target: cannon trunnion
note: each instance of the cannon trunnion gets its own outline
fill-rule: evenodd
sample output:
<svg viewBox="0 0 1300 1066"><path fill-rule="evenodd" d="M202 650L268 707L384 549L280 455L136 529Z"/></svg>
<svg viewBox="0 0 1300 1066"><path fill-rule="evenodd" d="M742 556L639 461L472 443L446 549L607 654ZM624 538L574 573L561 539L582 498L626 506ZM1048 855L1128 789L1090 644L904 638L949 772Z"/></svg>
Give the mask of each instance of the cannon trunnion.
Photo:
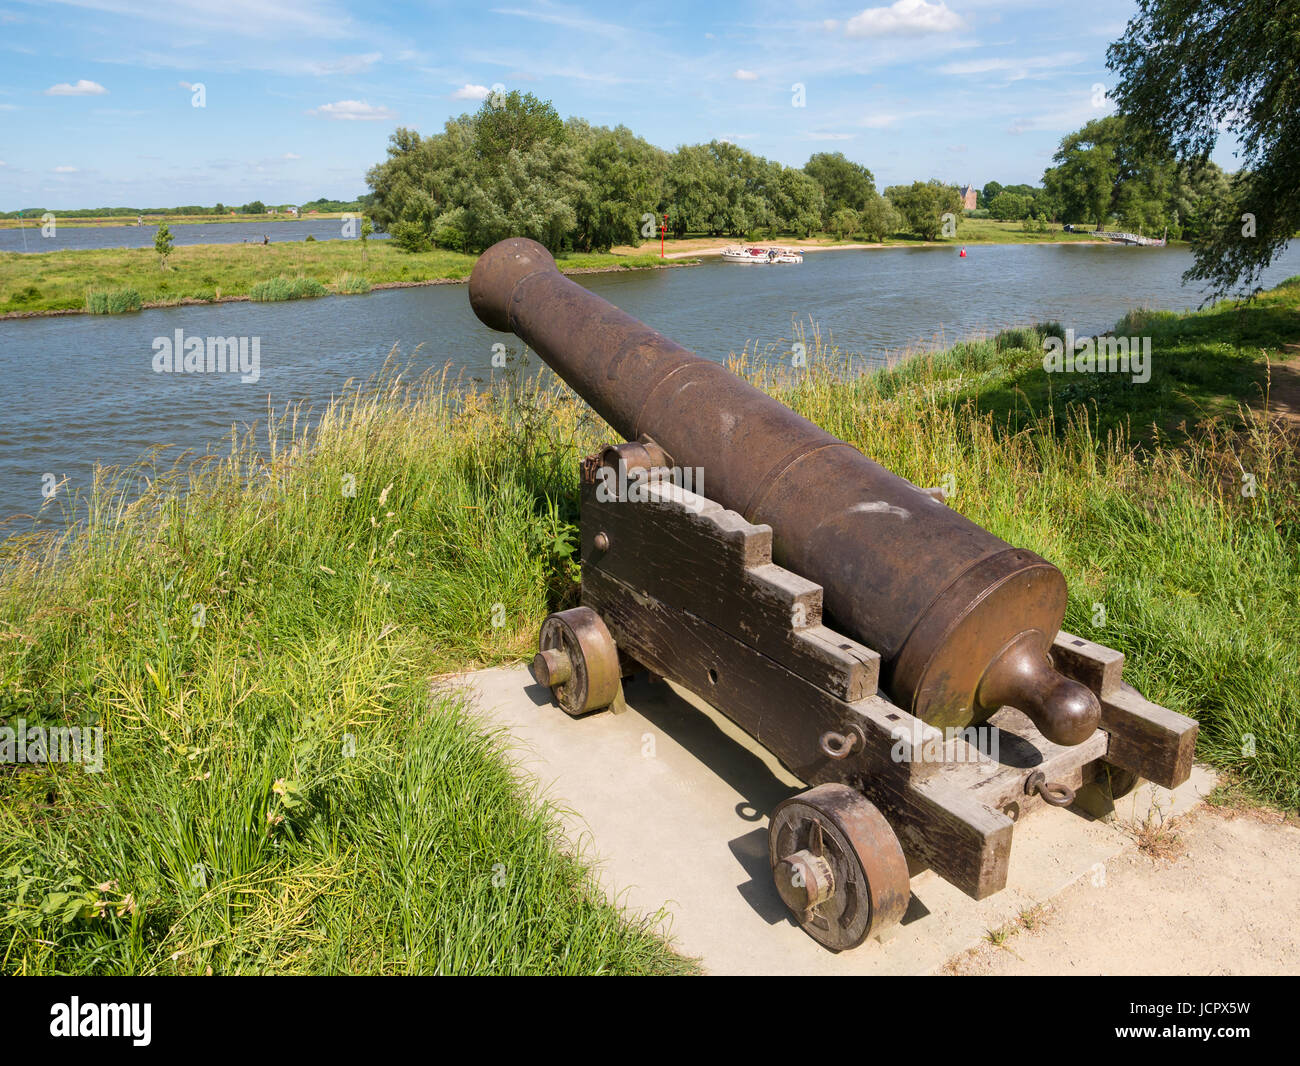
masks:
<svg viewBox="0 0 1300 1066"><path fill-rule="evenodd" d="M550 616L544 625L533 672L572 716L620 705L619 678L641 667L693 691L736 722L811 787L769 812L770 855L776 889L800 926L832 951L852 947L898 923L907 908L909 867L929 867L977 899L1004 887L1014 821L1038 807L1070 804L1081 787L1112 798L1144 777L1173 788L1190 774L1196 723L1148 702L1120 680L1123 655L1059 631L1067 593L1061 572L1036 554L1007 544L727 371L691 353L559 274L549 253L532 241L512 238L484 252L470 277L470 303L486 325L518 334L626 440L582 462L582 606Z"/></svg>

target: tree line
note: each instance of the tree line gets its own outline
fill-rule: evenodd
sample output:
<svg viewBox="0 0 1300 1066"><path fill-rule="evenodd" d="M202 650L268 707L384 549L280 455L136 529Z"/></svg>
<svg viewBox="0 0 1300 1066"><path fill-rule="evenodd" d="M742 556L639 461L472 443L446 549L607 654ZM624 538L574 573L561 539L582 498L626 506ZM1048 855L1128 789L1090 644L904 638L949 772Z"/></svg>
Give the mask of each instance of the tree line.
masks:
<svg viewBox="0 0 1300 1066"><path fill-rule="evenodd" d="M555 251L601 251L654 238L665 219L668 233L750 238L830 232L879 240L902 230L929 239L940 232L945 212L961 214L957 189L934 180L877 192L872 171L838 153L817 153L801 168L785 166L725 141L683 146L669 153L623 127L597 127L577 117L562 121L551 104L515 90L485 100L478 112L449 120L441 133L426 137L403 127L392 134L386 159L366 174L372 193L367 210L398 246L412 251L436 247L476 252L507 236L527 235Z"/></svg>
<svg viewBox="0 0 1300 1066"><path fill-rule="evenodd" d="M1229 175L1210 159L1178 160L1170 149L1143 132L1124 116L1114 115L1094 120L1063 138L1039 186L987 183L980 192L978 205L994 219L1089 224L1104 230L1114 225L1125 231L1193 240L1206 237L1222 205L1230 198L1236 177Z"/></svg>

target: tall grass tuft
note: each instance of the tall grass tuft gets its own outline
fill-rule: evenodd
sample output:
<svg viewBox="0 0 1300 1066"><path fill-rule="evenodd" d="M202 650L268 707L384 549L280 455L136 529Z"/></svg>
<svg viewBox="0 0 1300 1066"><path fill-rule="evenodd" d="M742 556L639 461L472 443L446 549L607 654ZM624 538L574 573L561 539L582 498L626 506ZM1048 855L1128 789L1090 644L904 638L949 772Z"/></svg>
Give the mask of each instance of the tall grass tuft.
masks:
<svg viewBox="0 0 1300 1066"><path fill-rule="evenodd" d="M333 282L334 291L341 294L364 294L371 291L371 286L366 276L350 273L342 273L335 278Z"/></svg>
<svg viewBox="0 0 1300 1066"><path fill-rule="evenodd" d="M142 308L142 299L140 294L135 288L125 287L104 291L88 290L86 296L86 310L91 314L117 314L138 311Z"/></svg>
<svg viewBox="0 0 1300 1066"><path fill-rule="evenodd" d="M328 294L326 287L316 280L303 277L289 278L283 275L270 279L253 284L249 291L249 298L253 301L259 302L280 301L323 296Z"/></svg>

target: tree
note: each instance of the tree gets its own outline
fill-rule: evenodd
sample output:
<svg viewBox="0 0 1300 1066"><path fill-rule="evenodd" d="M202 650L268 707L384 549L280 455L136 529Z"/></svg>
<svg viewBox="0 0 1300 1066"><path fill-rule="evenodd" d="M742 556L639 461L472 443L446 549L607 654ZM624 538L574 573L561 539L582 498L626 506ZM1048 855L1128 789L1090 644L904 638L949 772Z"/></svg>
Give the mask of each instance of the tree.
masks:
<svg viewBox="0 0 1300 1066"><path fill-rule="evenodd" d="M841 207L835 211L830 220L830 229L841 241L846 235L850 236L857 231L859 223L858 216L851 208Z"/></svg>
<svg viewBox="0 0 1300 1066"><path fill-rule="evenodd" d="M1138 0L1138 12L1128 23L1123 37L1108 48L1108 66L1121 77L1113 94L1121 111L1185 165L1204 163L1223 131L1240 139L1245 166L1224 200L1201 218L1193 242L1195 262L1183 278L1210 282L1215 296L1254 289L1262 273L1300 228L1300 65L1296 61L1296 41L1300 33L1300 6L1268 0Z"/></svg>
<svg viewBox="0 0 1300 1066"><path fill-rule="evenodd" d="M882 242L891 234L898 230L901 220L898 212L888 198L875 193L858 215L860 230L874 242Z"/></svg>
<svg viewBox="0 0 1300 1066"><path fill-rule="evenodd" d="M541 100L530 93L523 94L516 90L504 94L491 94L484 101L475 118L475 147L480 159L492 163L500 163L514 150L525 154L542 143L560 143L564 138L564 125L551 102Z"/></svg>
<svg viewBox="0 0 1300 1066"><path fill-rule="evenodd" d="M240 209L241 213L248 214L266 214L266 205L258 199L246 204Z"/></svg>
<svg viewBox="0 0 1300 1066"><path fill-rule="evenodd" d="M886 190L886 195L902 215L909 232L926 240L935 240L945 229L945 224L951 223L954 232L961 219L962 201L959 191L954 187L932 180L928 182L915 182L910 186L895 186Z"/></svg>
<svg viewBox="0 0 1300 1066"><path fill-rule="evenodd" d="M370 218L363 218L360 230L360 238L362 251L361 256L363 262L366 262L368 257L367 244L369 237L373 234L374 228Z"/></svg>
<svg viewBox="0 0 1300 1066"><path fill-rule="evenodd" d="M575 205L576 224L572 239L575 249L605 251L617 244L639 245L646 238L644 229L649 224L651 236L658 230L668 167L668 154L636 136L625 126L592 128L584 121L571 119L566 125L569 139L582 155L581 192Z"/></svg>
<svg viewBox="0 0 1300 1066"><path fill-rule="evenodd" d="M824 194L821 186L803 170L783 166L774 191L778 227L805 238L821 227L824 214Z"/></svg>
<svg viewBox="0 0 1300 1066"><path fill-rule="evenodd" d="M1092 121L1063 139L1053 159L1059 164L1043 174L1048 201L1058 205L1065 222L1092 220L1102 230L1114 215L1123 227L1138 232L1157 232L1172 221L1172 190L1177 167L1167 150L1135 128L1122 116L1109 116Z"/></svg>
<svg viewBox="0 0 1300 1066"><path fill-rule="evenodd" d="M985 202L984 206L988 207L992 200L1003 191L1004 187L999 183L995 181L990 181L982 188L982 196Z"/></svg>
<svg viewBox="0 0 1300 1066"><path fill-rule="evenodd" d="M1105 229L1110 213L1119 175L1119 164L1117 158L1118 120L1110 116L1087 123L1081 130L1065 136L1053 158L1059 165L1045 173L1044 182L1062 202L1063 219L1069 222L1093 220L1098 229Z"/></svg>
<svg viewBox="0 0 1300 1066"><path fill-rule="evenodd" d="M1002 191L988 203L988 209L991 217L997 220L1018 220L1027 218L1031 212L1032 202L1029 197L1008 191Z"/></svg>
<svg viewBox="0 0 1300 1066"><path fill-rule="evenodd" d="M803 171L821 186L824 202L824 221L828 224L831 217L842 208L848 208L856 212L864 208L872 196L876 193L873 174L864 166L849 160L841 153L815 153L804 166Z"/></svg>
<svg viewBox="0 0 1300 1066"><path fill-rule="evenodd" d="M165 268L169 257L173 250L172 237L168 225L162 221L156 231L154 243L155 250L159 257L161 267Z"/></svg>

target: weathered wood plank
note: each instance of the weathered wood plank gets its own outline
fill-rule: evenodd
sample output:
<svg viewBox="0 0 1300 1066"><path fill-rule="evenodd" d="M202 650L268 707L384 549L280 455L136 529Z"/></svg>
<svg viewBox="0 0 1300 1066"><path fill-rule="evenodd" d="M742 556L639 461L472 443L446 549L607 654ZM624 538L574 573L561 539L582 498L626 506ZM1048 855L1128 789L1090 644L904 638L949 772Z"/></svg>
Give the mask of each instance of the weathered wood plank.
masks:
<svg viewBox="0 0 1300 1066"><path fill-rule="evenodd" d="M1076 789L1092 777L1091 765L1106 755L1109 737L1101 728L1080 745L1060 746L1046 739L1029 718L1014 708L1004 707L976 730L966 731L968 735L975 733L978 739L963 750L954 750L938 775L939 779L995 810L1003 811L1013 804L1016 819L1047 803L1038 796L1026 796L1024 789L1027 778L1034 771L1042 771L1047 781Z"/></svg>
<svg viewBox="0 0 1300 1066"><path fill-rule="evenodd" d="M807 782L841 781L854 772L870 772L902 781L927 776L937 770L937 764L912 757L913 749L937 732L875 694L853 703L838 698L712 624L676 606L639 593L590 563L583 570L582 602L600 612L617 645L649 669L682 684L718 708L777 756L792 772ZM819 749L819 738L827 731L843 731L851 722L859 725L868 739L864 749L841 760L830 759Z"/></svg>
<svg viewBox="0 0 1300 1066"><path fill-rule="evenodd" d="M1121 684L1124 654L1089 640L1061 631L1053 643L1051 654L1054 664L1059 671L1087 686L1100 698L1116 691Z"/></svg>
<svg viewBox="0 0 1300 1066"><path fill-rule="evenodd" d="M640 593L677 606L721 629L841 699L852 702L875 693L878 683L880 655L863 645L822 625L822 587L771 563L771 528L748 524L741 516L697 495L668 484L646 484L641 501L599 499L596 483L583 485L582 558L585 565L595 565ZM604 534L609 547L597 549L596 535Z"/></svg>
<svg viewBox="0 0 1300 1066"><path fill-rule="evenodd" d="M906 853L973 898L982 899L1006 887L1014 821L938 777L912 782L900 788L897 783L883 777L867 777L852 782L884 813Z"/></svg>
<svg viewBox="0 0 1300 1066"><path fill-rule="evenodd" d="M1132 771L1160 786L1172 789L1186 781L1190 775L1199 727L1195 720L1148 701L1131 685L1121 684L1116 691L1101 698L1102 710L1101 727L1111 735L1105 758L1108 762Z"/></svg>

